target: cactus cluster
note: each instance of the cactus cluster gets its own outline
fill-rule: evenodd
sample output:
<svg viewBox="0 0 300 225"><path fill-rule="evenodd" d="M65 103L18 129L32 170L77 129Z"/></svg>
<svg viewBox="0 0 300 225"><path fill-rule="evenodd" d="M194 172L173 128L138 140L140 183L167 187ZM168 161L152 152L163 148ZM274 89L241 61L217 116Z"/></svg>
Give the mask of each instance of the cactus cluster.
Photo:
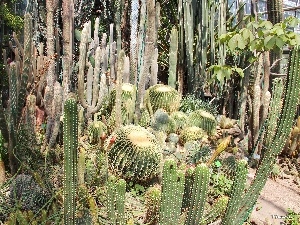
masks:
<svg viewBox="0 0 300 225"><path fill-rule="evenodd" d="M216 118L210 113L204 110L197 110L189 114L188 119L188 124L191 126L196 126L202 128L208 135L212 135L215 133L217 124Z"/></svg>
<svg viewBox="0 0 300 225"><path fill-rule="evenodd" d="M148 131L144 128L139 126L131 125L127 125L115 131L111 136L116 138L108 153L108 158L109 168L114 174L119 176L127 180L147 180L152 178L157 175L158 171L158 167L160 162L160 148L155 136ZM108 138L107 147L109 143L111 138Z"/></svg>
<svg viewBox="0 0 300 225"><path fill-rule="evenodd" d="M183 145L188 142L191 141L206 139L207 137L207 136L206 132L202 129L196 126L190 126L192 127L187 127L182 130L180 134L180 141Z"/></svg>
<svg viewBox="0 0 300 225"><path fill-rule="evenodd" d="M187 121L188 117L184 112L178 111L173 112L170 116L173 120L174 118L175 124L175 132L178 133L187 126Z"/></svg>
<svg viewBox="0 0 300 225"><path fill-rule="evenodd" d="M176 125L175 120L170 117L167 112L161 109L158 109L154 114L152 119L151 126L155 131L160 131L164 132L168 134L176 131L175 130Z"/></svg>

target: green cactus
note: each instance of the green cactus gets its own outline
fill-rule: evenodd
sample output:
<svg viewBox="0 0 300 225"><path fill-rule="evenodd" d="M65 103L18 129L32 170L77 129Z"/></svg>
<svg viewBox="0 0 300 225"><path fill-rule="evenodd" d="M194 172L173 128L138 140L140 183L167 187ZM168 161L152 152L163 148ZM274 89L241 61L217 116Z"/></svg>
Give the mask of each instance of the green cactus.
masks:
<svg viewBox="0 0 300 225"><path fill-rule="evenodd" d="M94 121L90 123L88 127L88 132L89 142L92 144L97 144L101 142L101 136L103 133L107 133L107 127L103 122L99 121Z"/></svg>
<svg viewBox="0 0 300 225"><path fill-rule="evenodd" d="M209 210L206 212L204 214L203 218L199 224L202 225L206 225L211 223L215 221L218 217L222 216L222 215L226 209L228 202L229 198L226 196L223 196L219 197Z"/></svg>
<svg viewBox="0 0 300 225"><path fill-rule="evenodd" d="M166 160L163 167L162 180L162 188L160 208L159 223L161 225L165 225L178 224L181 212L182 201L184 192L184 185L185 179L184 172L178 169L175 160Z"/></svg>
<svg viewBox="0 0 300 225"><path fill-rule="evenodd" d="M239 224L246 220L251 212L256 202L261 190L264 186L271 171L275 162L275 160L278 155L282 150L291 130L296 109L297 105L299 101L300 81L299 68L300 70L300 51L299 47L295 47L291 52L289 60L288 74L286 83L285 92L284 104L283 108L281 112L279 121L276 127L276 132L275 132L271 142L265 147L263 156L256 173L256 175L253 181L243 197L239 202L239 210L235 219L235 224ZM276 121L269 121L269 123L274 123L278 122L276 117ZM272 117L269 115L268 120ZM273 113L271 109L270 114ZM271 103L272 104L272 98Z"/></svg>
<svg viewBox="0 0 300 225"><path fill-rule="evenodd" d="M150 102L152 112L154 112L158 110L159 109L163 109L170 113L177 111L179 107L180 103L180 97L178 93L175 89L170 86L165 85L161 84L157 84L149 88L145 97L145 102Z"/></svg>
<svg viewBox="0 0 300 225"><path fill-rule="evenodd" d="M0 185L1 187L4 183L6 179L5 172L5 167L4 160L6 153L6 151L4 145L4 138L3 138L1 130L0 131Z"/></svg>
<svg viewBox="0 0 300 225"><path fill-rule="evenodd" d="M236 215L238 211L239 204L238 204L244 193L246 183L247 179L248 170L247 165L247 161L245 160L240 160L237 164L237 165L234 182L231 189L230 200L229 199L228 205L226 211L222 220L222 225L230 224L234 224L234 221L236 217Z"/></svg>
<svg viewBox="0 0 300 225"><path fill-rule="evenodd" d="M77 159L78 137L78 118L77 105L76 100L72 98L68 98L65 102L64 107L63 135L64 157L64 224L75 224L76 204L76 199L75 201L77 186Z"/></svg>
<svg viewBox="0 0 300 225"><path fill-rule="evenodd" d="M209 135L213 135L216 131L217 122L214 116L210 113L204 110L197 110L189 114L188 119L188 124L191 126L196 126L201 128Z"/></svg>
<svg viewBox="0 0 300 225"><path fill-rule="evenodd" d="M180 141L183 145L188 142L190 141L194 141L200 139L206 139L207 137L207 136L206 132L202 129L196 126L190 126L192 127L187 127L182 130L180 134Z"/></svg>
<svg viewBox="0 0 300 225"><path fill-rule="evenodd" d="M188 117L184 112L178 111L173 112L170 116L173 120L174 118L175 124L175 132L178 133L187 126L187 121Z"/></svg>
<svg viewBox="0 0 300 225"><path fill-rule="evenodd" d="M125 180L121 179L118 180L115 176L110 176L107 183L107 212L109 223L109 224L124 225L126 224L125 219L124 209L125 207L125 198L126 184Z"/></svg>
<svg viewBox="0 0 300 225"><path fill-rule="evenodd" d="M169 72L168 81L168 85L176 89L176 78L177 72L176 74L177 60L178 42L178 33L176 27L173 27L170 37L170 42L169 61Z"/></svg>
<svg viewBox="0 0 300 225"><path fill-rule="evenodd" d="M190 197L189 211L186 220L186 224L191 225L195 224L199 224L203 216L204 208L206 202L207 196L208 191L209 179L210 176L208 167L204 164L199 164L194 170L194 177L193 184L192 189Z"/></svg>
<svg viewBox="0 0 300 225"><path fill-rule="evenodd" d="M175 128L176 124L175 125L175 120L170 117L164 110L160 109L158 109L155 113L152 119L151 126L155 131L162 131L168 134L175 132Z"/></svg>
<svg viewBox="0 0 300 225"><path fill-rule="evenodd" d="M153 186L155 187L151 187L146 191L145 196L145 200L146 214L145 218L144 223L151 225L155 225L158 224L159 218L159 209L161 197L161 190L159 187Z"/></svg>
<svg viewBox="0 0 300 225"><path fill-rule="evenodd" d="M146 108L142 108L141 111L141 118L138 123L138 125L143 126L141 127L148 128L146 127L150 126L151 122L151 117L149 112Z"/></svg>
<svg viewBox="0 0 300 225"><path fill-rule="evenodd" d="M111 136L116 138L110 149L108 153L108 157L109 169L116 175L128 180L147 180L152 178L157 175L160 161L160 148L155 136L145 129L139 126L127 125L115 131ZM111 139L112 138L107 139L107 147Z"/></svg>

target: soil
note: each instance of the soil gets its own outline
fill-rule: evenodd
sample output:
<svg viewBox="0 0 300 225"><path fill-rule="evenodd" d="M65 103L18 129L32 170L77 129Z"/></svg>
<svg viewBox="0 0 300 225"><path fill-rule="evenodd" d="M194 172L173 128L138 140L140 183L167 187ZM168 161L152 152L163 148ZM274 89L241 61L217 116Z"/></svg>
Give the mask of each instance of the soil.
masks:
<svg viewBox="0 0 300 225"><path fill-rule="evenodd" d="M272 179L268 179L266 184L262 191L260 196L254 209L250 217L250 221L257 225L284 225L284 217L286 216L288 208L293 210L294 212L299 213L300 211L300 192L299 177L291 175L283 174L280 178ZM249 182L253 179L255 174L255 170L251 169L248 176Z"/></svg>

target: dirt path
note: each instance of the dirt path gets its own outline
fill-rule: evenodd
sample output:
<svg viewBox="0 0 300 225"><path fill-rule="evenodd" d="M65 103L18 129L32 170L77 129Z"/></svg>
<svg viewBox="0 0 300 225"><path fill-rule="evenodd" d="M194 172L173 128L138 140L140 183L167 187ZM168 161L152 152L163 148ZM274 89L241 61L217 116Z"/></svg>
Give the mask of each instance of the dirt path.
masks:
<svg viewBox="0 0 300 225"><path fill-rule="evenodd" d="M292 179L276 179L276 181L268 179L267 183L262 191L255 208L250 217L251 221L258 225L283 225L284 217L287 213L287 209L289 208L298 213L300 212L300 188L294 183ZM254 171L250 171L249 178L250 182L254 177Z"/></svg>

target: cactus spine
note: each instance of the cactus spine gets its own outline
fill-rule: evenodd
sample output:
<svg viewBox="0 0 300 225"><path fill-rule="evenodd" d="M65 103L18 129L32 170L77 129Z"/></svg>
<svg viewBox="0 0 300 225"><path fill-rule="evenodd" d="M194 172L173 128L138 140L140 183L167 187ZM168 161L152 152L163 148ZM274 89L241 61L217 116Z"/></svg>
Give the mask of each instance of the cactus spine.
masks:
<svg viewBox="0 0 300 225"><path fill-rule="evenodd" d="M199 224L203 215L204 210L204 206L206 202L208 190L209 180L210 174L209 176L209 171L208 167L204 164L200 164L195 168L194 173L194 180L190 198L190 203L188 216L186 222L186 224L190 225Z"/></svg>
<svg viewBox="0 0 300 225"><path fill-rule="evenodd" d="M78 137L78 121L77 104L75 99L70 98L65 101L64 108L63 134L64 158L64 224L75 224L76 202L75 198L76 194L77 186L77 159Z"/></svg>
<svg viewBox="0 0 300 225"><path fill-rule="evenodd" d="M237 211L239 206L238 202L242 197L243 196L246 183L248 170L247 165L247 161L243 160L239 161L236 169L235 178L231 191L231 195L228 204L224 217L222 221L222 225L230 224L234 224L234 218L236 218Z"/></svg>
<svg viewBox="0 0 300 225"><path fill-rule="evenodd" d="M185 178L183 171L177 169L176 161L172 160L167 160L164 164L163 170L162 191L161 196L160 213L160 217L159 224L161 225L178 224L179 219L181 211L182 202L184 190L184 186Z"/></svg>
<svg viewBox="0 0 300 225"><path fill-rule="evenodd" d="M110 224L122 225L126 225L125 218L124 210L125 204L125 198L126 184L125 180L121 179L119 180L114 176L110 176L107 183L107 209L108 217Z"/></svg>

